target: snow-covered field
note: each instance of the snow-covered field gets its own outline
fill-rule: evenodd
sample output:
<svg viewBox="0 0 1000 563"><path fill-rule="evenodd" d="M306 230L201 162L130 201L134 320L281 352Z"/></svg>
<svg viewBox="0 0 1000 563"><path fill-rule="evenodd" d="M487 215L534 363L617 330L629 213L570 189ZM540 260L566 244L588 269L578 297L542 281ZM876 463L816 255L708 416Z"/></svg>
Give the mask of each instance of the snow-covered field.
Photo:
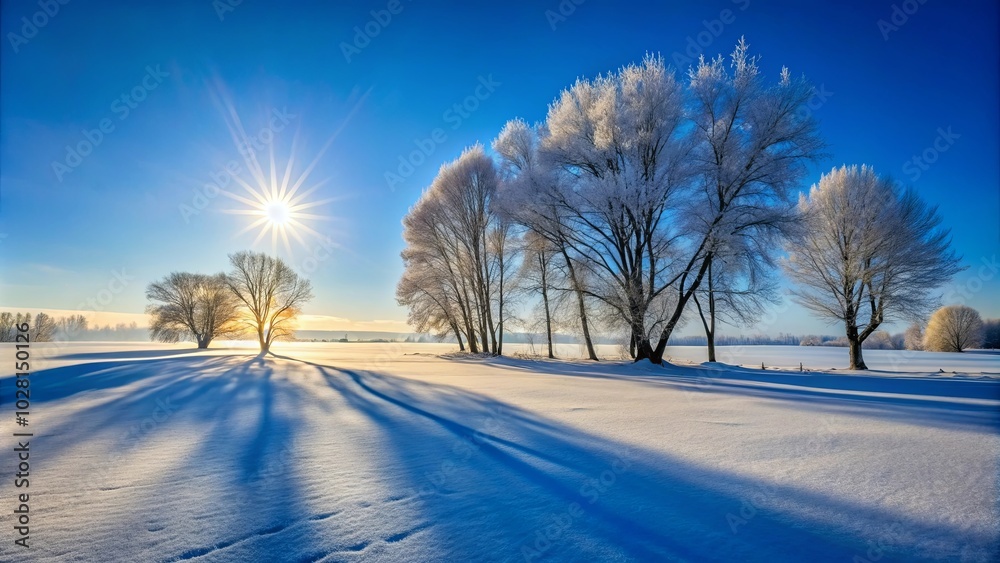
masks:
<svg viewBox="0 0 1000 563"><path fill-rule="evenodd" d="M664 368L620 363L440 357L454 346L378 344L279 344L273 357L257 358L251 349L231 347L196 353L181 346L118 343L31 347L36 359L31 378L30 549L13 545L14 478L13 418L12 350L4 349L3 373L2 511L6 514L0 560L7 561L776 561L995 561L1000 547L1000 379L1000 356L985 354L917 354L896 363L896 373L797 372L798 364L825 369L846 365L846 349L769 348L720 349L719 359L751 367L679 365ZM865 351L867 362L877 370L894 369L890 352ZM705 349L675 348L670 357L701 362ZM795 371L760 371L759 361Z"/></svg>

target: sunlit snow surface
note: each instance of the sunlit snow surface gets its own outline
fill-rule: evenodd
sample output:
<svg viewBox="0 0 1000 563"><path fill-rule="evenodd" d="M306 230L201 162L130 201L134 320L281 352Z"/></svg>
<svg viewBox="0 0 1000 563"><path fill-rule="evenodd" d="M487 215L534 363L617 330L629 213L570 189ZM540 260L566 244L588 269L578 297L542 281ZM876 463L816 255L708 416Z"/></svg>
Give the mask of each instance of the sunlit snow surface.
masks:
<svg viewBox="0 0 1000 563"><path fill-rule="evenodd" d="M30 550L13 546L14 487L12 350L4 349L2 489L2 561L787 561L995 561L1000 545L998 470L1000 444L1000 355L865 352L873 372L798 372L798 366L826 370L846 364L846 350L767 347L719 350L719 360L746 367L679 363L703 358L704 348L670 349L678 364L664 368L629 363L440 357L454 346L379 344L279 344L265 359L226 343L201 354L177 345L111 344L33 345ZM760 370L760 362L792 371Z"/></svg>

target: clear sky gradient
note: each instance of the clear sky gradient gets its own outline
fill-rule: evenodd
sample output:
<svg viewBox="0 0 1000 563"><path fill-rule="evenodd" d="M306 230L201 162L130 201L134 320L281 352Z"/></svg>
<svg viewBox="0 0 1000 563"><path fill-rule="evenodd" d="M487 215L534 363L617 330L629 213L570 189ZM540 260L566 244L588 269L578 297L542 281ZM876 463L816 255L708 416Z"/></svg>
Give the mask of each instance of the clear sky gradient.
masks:
<svg viewBox="0 0 1000 563"><path fill-rule="evenodd" d="M925 1L786 2L762 0L687 2L494 2L468 5L440 2L268 2L263 0L115 3L52 0L50 16L38 2L2 3L0 165L0 305L26 310L95 308L122 313L142 313L145 284L174 270L213 272L227 270L227 253L247 248L272 251L269 236L254 244L259 230L244 231L252 218L234 213L247 205L204 186L216 180L230 182L225 189L241 193L226 168L252 184L244 153L229 134L236 115L268 171L267 155L273 147L279 179L291 154L293 181L320 155L298 192L323 181L304 201L323 202L309 210L328 219L305 222L333 245L312 234L276 251L312 279L316 296L305 312L333 317L328 328L400 329L406 312L395 304L394 289L401 272L401 219L441 166L473 142L490 143L507 119L543 120L549 102L577 77L598 75L656 52L686 68L689 55L729 53L741 34L762 57L761 68L775 78L782 65L811 79L819 90L815 111L830 153L802 184L805 190L834 165L864 163L913 187L939 209L968 268L944 292L948 302L967 302L989 317L1000 317L1000 271L993 271L1000 248L997 2ZM764 332L840 332L791 306Z"/></svg>

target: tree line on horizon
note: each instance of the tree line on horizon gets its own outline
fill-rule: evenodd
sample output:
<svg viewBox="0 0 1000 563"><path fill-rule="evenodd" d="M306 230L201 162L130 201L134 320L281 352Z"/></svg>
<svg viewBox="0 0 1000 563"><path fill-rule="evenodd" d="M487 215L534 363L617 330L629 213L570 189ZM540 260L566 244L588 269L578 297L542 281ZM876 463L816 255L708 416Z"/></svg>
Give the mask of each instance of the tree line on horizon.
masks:
<svg viewBox="0 0 1000 563"><path fill-rule="evenodd" d="M2 311L0 315L0 342L14 342L18 333L16 326L26 323L29 325L29 337L31 342L71 341L111 339L123 339L134 340L135 335L141 332L146 333L135 322L99 325L91 326L86 316L82 314L73 314L61 317L54 317L44 312L33 314L29 312L16 312Z"/></svg>
<svg viewBox="0 0 1000 563"><path fill-rule="evenodd" d="M680 78L656 55L594 79L581 78L557 96L542 123L510 120L491 144L492 156L478 143L444 166L404 219L403 273L396 295L416 330L455 336L462 350L502 355L504 330L513 319L516 299L531 292L540 298L551 358L554 300L560 309L572 311L590 359L597 360L591 333L595 324L627 334L630 357L659 364L675 331L688 319L699 319L706 336L709 361L715 361L716 324L751 325L778 300L779 269L794 285L794 299L819 317L843 323L851 369L866 369L861 346L885 323L901 320L923 321L938 303L933 291L962 269L935 207L926 205L914 191L878 174L868 166L841 166L823 175L807 194L799 195L798 185L825 149L809 104L815 88L783 67L775 83L765 79L743 38L728 58L701 59Z"/></svg>

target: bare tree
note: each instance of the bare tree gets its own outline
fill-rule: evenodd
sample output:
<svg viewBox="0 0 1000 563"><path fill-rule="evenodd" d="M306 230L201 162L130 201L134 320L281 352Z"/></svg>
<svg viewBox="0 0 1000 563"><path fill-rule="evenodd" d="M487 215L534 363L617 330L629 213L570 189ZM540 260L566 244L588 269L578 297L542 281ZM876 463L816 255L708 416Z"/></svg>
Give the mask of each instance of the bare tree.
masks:
<svg viewBox="0 0 1000 563"><path fill-rule="evenodd" d="M795 295L801 304L822 317L844 323L850 351L850 369L866 369L860 345L883 323L892 319L919 318L932 308L936 299L929 292L945 283L960 270L957 257L949 248L948 230L941 228L936 208L926 206L912 189L904 190L890 180L878 177L870 167L843 166L823 176L799 204L802 220L802 231L788 242L789 257L784 265L788 275L798 286Z"/></svg>
<svg viewBox="0 0 1000 563"><path fill-rule="evenodd" d="M43 312L40 312L35 315L34 323L31 327L32 340L36 342L49 342L53 340L55 336L57 327L55 319Z"/></svg>
<svg viewBox="0 0 1000 563"><path fill-rule="evenodd" d="M228 256L233 270L225 277L229 288L250 313L246 324L258 338L262 355L268 353L271 346L277 340L292 338L294 334L294 318L299 314L301 306L313 297L310 281L302 278L281 259L257 252L243 251Z"/></svg>
<svg viewBox="0 0 1000 563"><path fill-rule="evenodd" d="M924 340L924 348L929 351L948 352L961 352L966 349L977 348L982 345L984 337L983 323L979 313L971 307L959 305L944 306L933 313L928 323Z"/></svg>
<svg viewBox="0 0 1000 563"><path fill-rule="evenodd" d="M150 333L153 340L164 342L176 342L189 335L193 337L199 349L206 349L212 340L220 337L235 336L241 331L239 302L229 288L224 274L209 275L180 272L173 272L161 280L148 284L145 296L152 302L145 311L151 316Z"/></svg>

